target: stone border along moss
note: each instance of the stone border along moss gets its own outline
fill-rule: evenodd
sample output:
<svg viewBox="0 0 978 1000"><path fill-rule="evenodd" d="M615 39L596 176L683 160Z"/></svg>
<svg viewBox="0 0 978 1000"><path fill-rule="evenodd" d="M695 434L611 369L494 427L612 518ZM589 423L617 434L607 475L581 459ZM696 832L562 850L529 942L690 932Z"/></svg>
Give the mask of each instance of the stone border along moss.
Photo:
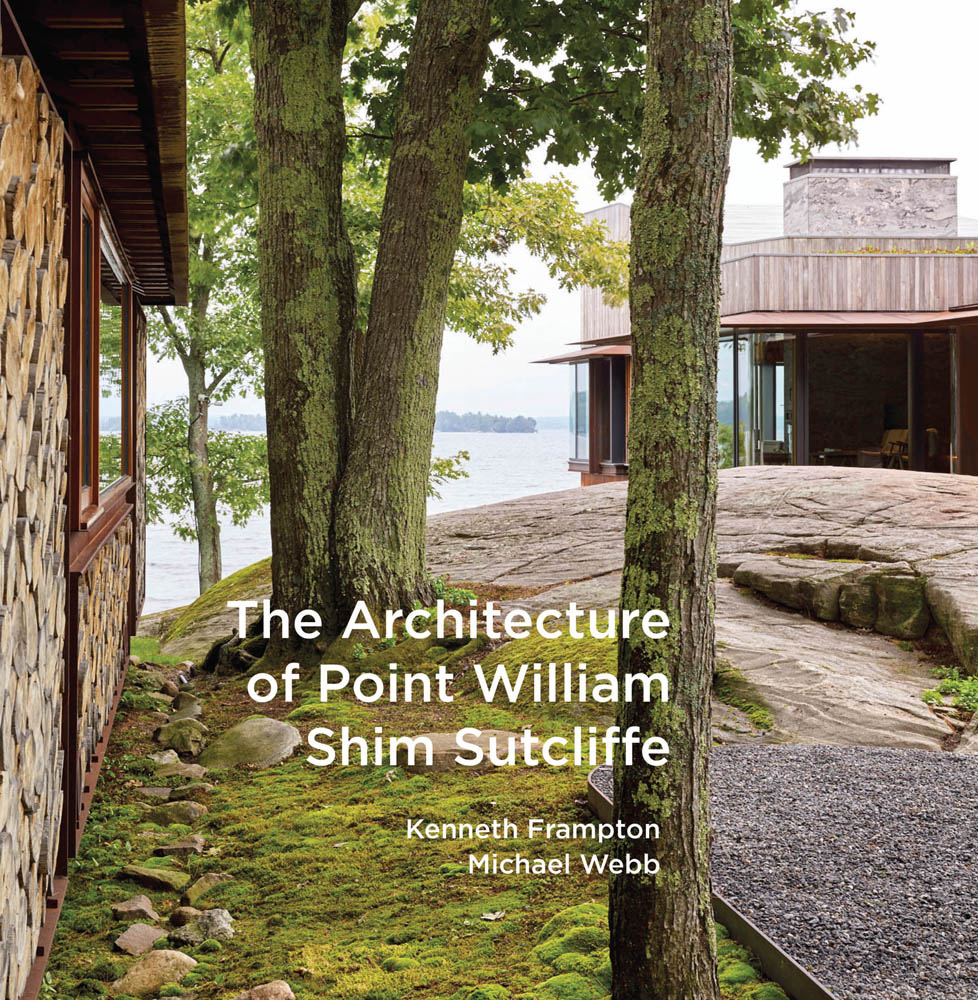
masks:
<svg viewBox="0 0 978 1000"><path fill-rule="evenodd" d="M838 1000L833 994L729 902L717 893L712 893L712 899L715 919L725 927L732 938L754 954L767 977L783 989L792 1000ZM587 783L587 799L589 807L600 820L611 823L613 817L613 802L592 779L598 767L589 772Z"/></svg>

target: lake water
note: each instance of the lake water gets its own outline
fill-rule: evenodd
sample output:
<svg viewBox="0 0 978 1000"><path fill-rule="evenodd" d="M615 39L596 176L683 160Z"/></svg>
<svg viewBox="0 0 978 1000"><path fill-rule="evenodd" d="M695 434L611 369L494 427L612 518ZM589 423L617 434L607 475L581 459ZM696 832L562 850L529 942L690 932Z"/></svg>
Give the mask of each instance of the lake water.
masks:
<svg viewBox="0 0 978 1000"><path fill-rule="evenodd" d="M465 465L470 477L443 484L440 498L432 498L427 506L430 513L461 509L533 494L571 488L579 485L579 475L567 471L567 432L563 430L546 430L531 434L458 433L436 433L434 437L434 455L446 456L467 450L471 458ZM147 593L144 613L150 613L189 603L197 597L197 544L179 539L164 525L149 525L147 531ZM226 575L268 556L271 550L267 511L244 528L227 523L222 525L223 570Z"/></svg>

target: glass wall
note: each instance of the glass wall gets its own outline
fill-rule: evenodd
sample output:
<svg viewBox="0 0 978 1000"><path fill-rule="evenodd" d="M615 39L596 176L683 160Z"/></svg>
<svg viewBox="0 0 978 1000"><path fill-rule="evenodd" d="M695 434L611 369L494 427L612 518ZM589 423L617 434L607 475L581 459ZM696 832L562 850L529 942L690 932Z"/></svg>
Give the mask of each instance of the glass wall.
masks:
<svg viewBox="0 0 978 1000"><path fill-rule="evenodd" d="M571 377L570 402L570 456L571 460L589 461L589 431L588 427L589 407L589 364L585 362L569 366Z"/></svg>
<svg viewBox="0 0 978 1000"><path fill-rule="evenodd" d="M794 388L794 335L780 332L759 332L751 335L751 354L753 365L751 384L751 403L752 421L750 447L752 464L790 464L794 463L795 437Z"/></svg>
<svg viewBox="0 0 978 1000"><path fill-rule="evenodd" d="M717 389L719 468L726 468L750 464L751 458L747 444L750 439L751 416L750 367L750 334L722 331L719 343Z"/></svg>

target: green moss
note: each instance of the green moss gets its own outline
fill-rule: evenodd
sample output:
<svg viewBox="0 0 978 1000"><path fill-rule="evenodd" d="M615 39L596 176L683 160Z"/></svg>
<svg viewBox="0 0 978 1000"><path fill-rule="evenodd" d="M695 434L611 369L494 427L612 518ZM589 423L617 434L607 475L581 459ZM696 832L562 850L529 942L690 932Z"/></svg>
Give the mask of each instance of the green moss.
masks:
<svg viewBox="0 0 978 1000"><path fill-rule="evenodd" d="M186 607L173 623L164 638L164 644L181 636L198 624L225 610L227 601L254 599L255 595L268 590L271 585L271 561L270 557L233 573L205 591L196 601Z"/></svg>
<svg viewBox="0 0 978 1000"><path fill-rule="evenodd" d="M535 991L540 997L555 1000L601 1000L606 991L591 980L577 973L564 973L553 977L540 984Z"/></svg>
<svg viewBox="0 0 978 1000"><path fill-rule="evenodd" d="M755 727L766 732L772 730L774 723L770 707L754 690L741 672L737 671L728 660L719 659L714 677L713 692L718 700L744 712Z"/></svg>
<svg viewBox="0 0 978 1000"><path fill-rule="evenodd" d="M590 902L570 907L559 912L544 924L539 933L538 941L542 942L564 933L572 928L579 927L603 927L607 932L608 922L608 908L606 904Z"/></svg>
<svg viewBox="0 0 978 1000"><path fill-rule="evenodd" d="M723 985L730 986L741 985L752 982L756 982L759 978L758 974L754 968L745 962L741 961L735 961L721 967L719 971L719 982Z"/></svg>
<svg viewBox="0 0 978 1000"><path fill-rule="evenodd" d="M510 1000L511 995L509 991L503 987L497 984L476 986L463 994L462 1000Z"/></svg>
<svg viewBox="0 0 978 1000"><path fill-rule="evenodd" d="M560 934L554 935L536 946L532 952L534 958L546 964L552 964L558 956L569 952L587 953L608 945L608 931L606 927L584 926L586 927L573 927Z"/></svg>
<svg viewBox="0 0 978 1000"><path fill-rule="evenodd" d="M384 960L381 964L381 968L387 972L398 972L419 967L419 962L415 959L403 956L393 956Z"/></svg>
<svg viewBox="0 0 978 1000"><path fill-rule="evenodd" d="M746 994L746 1000L788 1000L787 996L781 988L773 983L765 982L756 985L748 990Z"/></svg>
<svg viewBox="0 0 978 1000"><path fill-rule="evenodd" d="M234 877L214 893L214 902L235 914L235 938L216 952L208 941L194 951L200 963L190 975L202 1000L234 995L258 980L289 980L299 1000L336 996L349 1000L513 1000L589 1000L605 996L610 987L606 877L516 879L502 876L469 877L464 854L477 846L453 841L410 842L404 835L405 816L423 816L435 823L511 818L524 832L528 818L544 815L554 822L580 822L588 817L579 804L587 768L493 770L480 776L458 772L410 776L398 769L347 767L311 768L299 755L269 770L223 772L209 803L210 813L195 826L216 854L189 858L182 864L192 877L223 870ZM68 893L50 965L55 1000L97 995L113 956L111 941L118 931L107 906L106 878L124 865L144 861L163 831L141 821L144 813L131 788L145 783L146 754L155 748L142 718L124 709L111 738L79 857L73 863ZM320 707L312 682L298 691L294 712L300 724L344 720L359 734L369 735L376 724L398 734L454 730L486 708L479 695L460 693L454 703L357 703L344 694ZM505 660L593 659L598 669L614 670L614 643L578 643L537 645L529 643L508 653ZM555 706L552 715L529 701L500 707L516 722L561 732L579 721L575 707ZM389 650L371 647L361 665L414 661L413 670L434 671L431 642L408 641ZM221 729L253 713L242 677L223 681ZM324 662L349 662L349 641L322 654ZM539 843L519 837L507 847L528 855L539 849ZM148 892L160 912L167 912L173 895ZM743 990L726 987L722 1000L743 1000ZM504 911L501 920L483 921L482 913ZM92 983L90 995L77 990L79 980Z"/></svg>
<svg viewBox="0 0 978 1000"><path fill-rule="evenodd" d="M90 971L93 978L104 982L112 982L122 977L126 969L121 963L106 959L95 962Z"/></svg>

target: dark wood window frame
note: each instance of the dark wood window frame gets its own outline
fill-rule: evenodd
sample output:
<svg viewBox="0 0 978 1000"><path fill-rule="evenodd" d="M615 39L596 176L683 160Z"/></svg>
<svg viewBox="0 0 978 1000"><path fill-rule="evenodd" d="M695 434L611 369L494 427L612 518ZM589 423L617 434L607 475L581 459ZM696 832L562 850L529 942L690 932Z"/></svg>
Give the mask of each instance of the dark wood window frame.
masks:
<svg viewBox="0 0 978 1000"><path fill-rule="evenodd" d="M68 248L70 284L67 370L71 403L69 410L69 570L89 561L93 546L97 548L125 516L133 483L134 437L133 391L134 337L132 277L112 235L112 228L84 155L74 155L71 162ZM99 492L99 409L100 393L99 310L101 295L101 263L104 255L121 286L122 330L122 464L120 478L104 491Z"/></svg>

